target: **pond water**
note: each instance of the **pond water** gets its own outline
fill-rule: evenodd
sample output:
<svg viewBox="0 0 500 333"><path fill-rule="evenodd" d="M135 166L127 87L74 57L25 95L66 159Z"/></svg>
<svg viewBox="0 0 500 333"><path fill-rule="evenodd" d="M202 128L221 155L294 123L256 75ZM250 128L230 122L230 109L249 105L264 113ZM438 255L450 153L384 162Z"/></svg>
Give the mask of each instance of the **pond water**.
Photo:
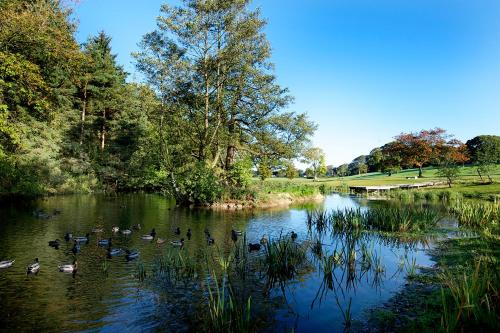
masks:
<svg viewBox="0 0 500 333"><path fill-rule="evenodd" d="M344 315L348 311L355 320L362 321L369 309L382 304L403 287L406 275L412 266L433 266L432 262L425 250L431 243L421 242L411 243L368 233L353 244L346 235L317 234L309 229L306 222L306 209L364 207L376 204L364 199L334 194L329 196L321 203L274 210L251 211L217 211L176 208L175 203L161 196L132 194L115 196L83 195L53 197L35 202L34 206L11 205L0 210L0 260L15 259L13 267L0 270L0 331L29 331L34 330L67 331L189 331L194 311L201 311L192 294L198 291L192 285L160 291L153 285L141 282L135 277L136 263L119 256L109 260L108 274L102 274L102 265L107 251L97 244L98 239L112 237L113 247L139 250L142 262L148 267L155 257L171 246L169 242L180 238L172 231L179 226L184 236L189 227L192 231L192 239L186 242L183 251L190 256L207 247L204 230L208 228L218 247L227 250L232 246L231 229L243 230L249 242L258 242L263 235L271 238L294 231L298 234L297 243L318 239L323 245L323 252L329 254L351 245L357 257L353 277L347 266L341 265L334 270L335 283L332 289L325 286L319 263L310 253L312 266L282 287L273 287L264 298L272 300L272 310L266 314L272 318L272 327L264 328L270 331L290 331L343 332ZM73 262L72 242L64 242L64 234L70 230L75 236L83 236L99 225L105 229L103 233L90 235L90 243L81 245L81 252L77 254L79 268L75 275L58 272L58 265ZM370 249L377 259L379 268L361 269L361 248ZM140 235L148 233L152 228L156 228L157 236L168 240L162 246L141 239ZM111 233L112 225L125 229L139 223L143 228L139 231L134 231L129 236ZM36 218L32 212L36 207L50 213L56 209L62 212L49 219ZM37 275L26 275L26 268L36 257L40 258L41 268ZM49 240L61 239L59 250L48 246ZM252 255L256 257L262 255L262 251Z"/></svg>

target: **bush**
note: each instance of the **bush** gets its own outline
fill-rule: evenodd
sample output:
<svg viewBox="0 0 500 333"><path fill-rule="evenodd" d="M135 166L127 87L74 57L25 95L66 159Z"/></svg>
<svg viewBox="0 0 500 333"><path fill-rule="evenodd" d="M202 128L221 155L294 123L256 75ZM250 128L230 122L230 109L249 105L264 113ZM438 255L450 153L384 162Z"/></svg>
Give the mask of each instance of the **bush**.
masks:
<svg viewBox="0 0 500 333"><path fill-rule="evenodd" d="M214 171L203 163L201 162L196 164L194 168L184 174L178 179L178 183L173 185L173 193L178 203L182 205L190 204L201 205L211 204L221 198L222 194L222 187L219 182L219 178L215 175Z"/></svg>

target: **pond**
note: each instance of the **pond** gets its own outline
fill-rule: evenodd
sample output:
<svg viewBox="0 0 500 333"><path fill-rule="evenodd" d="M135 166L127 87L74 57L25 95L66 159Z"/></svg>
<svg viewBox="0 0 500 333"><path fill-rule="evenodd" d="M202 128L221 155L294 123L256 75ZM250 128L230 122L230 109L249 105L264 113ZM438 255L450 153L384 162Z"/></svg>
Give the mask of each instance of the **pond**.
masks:
<svg viewBox="0 0 500 333"><path fill-rule="evenodd" d="M352 273L347 264L336 267L333 274L334 286L327 287L320 268L321 260L309 252L310 267L302 271L284 285L276 285L253 299L254 308L263 306L271 326L262 325L262 330L333 332L343 332L346 313L356 321L363 322L368 310L382 304L402 288L407 274L416 267L434 265L425 251L433 242L412 242L380 236L376 233L368 233L354 243L349 240L349 235L336 235L311 231L306 222L307 210L320 208L329 209L361 207L368 210L372 204L385 205L354 197L331 194L321 203L281 209L254 211L218 211L177 208L174 202L157 195L132 194L119 196L83 195L51 197L30 205L11 205L1 209L0 238L0 260L15 259L14 266L0 270L0 331L56 330L61 331L153 331L157 330L178 331L190 331L192 318L200 318L204 311L199 299L207 292L199 285L189 284L165 287L139 280L136 276L137 261L126 261L125 256L117 256L107 260L106 275L102 272L107 250L98 244L98 240L111 237L114 248L140 250L140 262L149 270L155 257L172 247L170 241L180 239L173 231L179 227L186 241L182 251L196 260L204 259L196 254L209 248L227 252L232 247L231 230L243 230L248 242L258 243L263 236L272 239L280 236L287 237L292 230L298 234L296 242L303 244L321 243L323 254L332 254L351 247L355 266ZM72 262L74 257L72 252L73 242L64 240L65 232L71 232L76 236L91 235L88 244L82 244L78 255L78 271L75 275L59 272L58 265ZM154 227L158 236L166 240L163 245L141 239L141 235L149 233ZM42 268L37 274L26 274L26 266L38 257ZM141 224L141 230L133 230L131 235L110 232L114 225L122 230ZM368 248L372 257L370 268L363 267L363 253ZM33 209L41 209L55 215L47 219L33 215ZM204 229L209 231L216 245L207 245ZM48 241L60 239L61 243L58 249L48 246ZM250 254L256 260L264 254L262 250ZM90 233L97 226L103 226L103 233ZM188 241L185 234L189 227L192 231L192 238Z"/></svg>

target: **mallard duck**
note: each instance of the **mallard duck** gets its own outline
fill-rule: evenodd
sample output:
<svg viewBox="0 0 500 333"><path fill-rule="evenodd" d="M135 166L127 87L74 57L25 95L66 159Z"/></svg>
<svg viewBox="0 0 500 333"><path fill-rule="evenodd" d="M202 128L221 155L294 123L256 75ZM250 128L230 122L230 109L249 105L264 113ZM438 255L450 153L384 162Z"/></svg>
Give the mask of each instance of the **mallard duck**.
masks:
<svg viewBox="0 0 500 333"><path fill-rule="evenodd" d="M67 242L73 238L73 237L72 233L67 232L64 237L65 241Z"/></svg>
<svg viewBox="0 0 500 333"><path fill-rule="evenodd" d="M213 238L209 236L208 238L207 236L207 244L209 245L213 245L215 242L214 238Z"/></svg>
<svg viewBox="0 0 500 333"><path fill-rule="evenodd" d="M241 231L232 229L232 233L237 234L235 235L240 236L244 233Z"/></svg>
<svg viewBox="0 0 500 333"><path fill-rule="evenodd" d="M260 240L260 244L263 245L267 244L268 242L268 240L265 236L265 234Z"/></svg>
<svg viewBox="0 0 500 333"><path fill-rule="evenodd" d="M102 227L96 227L91 230L93 234L94 233L102 233L104 231Z"/></svg>
<svg viewBox="0 0 500 333"><path fill-rule="evenodd" d="M73 272L77 271L78 266L77 265L77 261L75 260L74 259L73 264L69 264L59 265L58 267L60 272Z"/></svg>
<svg viewBox="0 0 500 333"><path fill-rule="evenodd" d="M15 260L6 260L4 261L0 261L0 268L7 268L12 266L15 262Z"/></svg>
<svg viewBox="0 0 500 333"><path fill-rule="evenodd" d="M129 229L123 229L125 230L121 230L121 233L124 235L129 235L133 232Z"/></svg>
<svg viewBox="0 0 500 333"><path fill-rule="evenodd" d="M115 226L112 227L112 232L115 233L116 233L120 230L119 227Z"/></svg>
<svg viewBox="0 0 500 333"><path fill-rule="evenodd" d="M107 253L108 257L110 257L120 255L123 251L122 249L118 248L108 248Z"/></svg>
<svg viewBox="0 0 500 333"><path fill-rule="evenodd" d="M179 227L178 226L174 232L176 235L180 235L181 233L181 231Z"/></svg>
<svg viewBox="0 0 500 333"><path fill-rule="evenodd" d="M166 240L161 238L158 238L156 241L157 244L161 244L165 243Z"/></svg>
<svg viewBox="0 0 500 333"><path fill-rule="evenodd" d="M296 234L293 230L291 233L291 238L294 242L296 240L298 236L297 233Z"/></svg>
<svg viewBox="0 0 500 333"><path fill-rule="evenodd" d="M190 240L192 236L192 233L190 228L189 228L186 235L188 240Z"/></svg>
<svg viewBox="0 0 500 333"><path fill-rule="evenodd" d="M35 258L33 263L29 265L28 265L27 269L27 273L37 273L39 271L40 267L39 259L37 258Z"/></svg>
<svg viewBox="0 0 500 333"><path fill-rule="evenodd" d="M136 224L138 225L135 225L134 224L133 229L137 230L141 230L141 224Z"/></svg>
<svg viewBox="0 0 500 333"><path fill-rule="evenodd" d="M126 250L126 258L127 260L131 260L135 259L139 257L140 253L138 250Z"/></svg>
<svg viewBox="0 0 500 333"><path fill-rule="evenodd" d="M98 245L101 246L110 246L112 242L112 239L110 238L106 239L102 239L98 241Z"/></svg>
<svg viewBox="0 0 500 333"><path fill-rule="evenodd" d="M76 240L75 239L74 244L72 248L72 252L75 254L79 252L80 252L81 247L80 246Z"/></svg>
<svg viewBox="0 0 500 333"><path fill-rule="evenodd" d="M257 243L253 244L254 243L250 243L248 244L249 250L249 252L255 251L259 251L261 248L261 244Z"/></svg>
<svg viewBox="0 0 500 333"><path fill-rule="evenodd" d="M60 245L60 240L58 239L54 240L50 241L49 240L48 245L57 249Z"/></svg>
<svg viewBox="0 0 500 333"><path fill-rule="evenodd" d="M74 239L77 243L88 242L90 237L89 238L89 233L87 233L86 236L82 236L74 237Z"/></svg>
<svg viewBox="0 0 500 333"><path fill-rule="evenodd" d="M171 241L171 244L174 246L178 247L182 247L184 244L184 238L182 238L178 241Z"/></svg>
<svg viewBox="0 0 500 333"><path fill-rule="evenodd" d="M143 240L153 240L154 238L152 235L148 234L144 235L142 235L141 238Z"/></svg>

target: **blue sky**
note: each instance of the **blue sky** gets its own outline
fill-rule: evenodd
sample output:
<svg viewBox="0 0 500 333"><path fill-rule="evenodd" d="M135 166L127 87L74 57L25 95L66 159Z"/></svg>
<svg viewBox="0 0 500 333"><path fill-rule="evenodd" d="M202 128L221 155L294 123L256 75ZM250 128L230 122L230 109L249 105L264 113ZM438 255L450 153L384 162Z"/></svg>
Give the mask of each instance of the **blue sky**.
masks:
<svg viewBox="0 0 500 333"><path fill-rule="evenodd" d="M290 110L307 113L319 126L312 143L325 151L328 164L338 165L350 161L356 156L369 153L372 148L383 144L399 133L437 127L443 127L463 141L480 134L500 134L500 1L420 0L344 0L255 0L251 7L259 7L263 16L268 22L266 32L273 49L272 57L280 84L289 88L296 99ZM155 29L160 5L164 3L174 4L179 2L152 0L81 0L74 10L79 24L77 39L83 43L88 36L103 30L113 37L112 47L120 62L131 75L130 80L138 80L130 53L137 50L137 44L144 34Z"/></svg>

